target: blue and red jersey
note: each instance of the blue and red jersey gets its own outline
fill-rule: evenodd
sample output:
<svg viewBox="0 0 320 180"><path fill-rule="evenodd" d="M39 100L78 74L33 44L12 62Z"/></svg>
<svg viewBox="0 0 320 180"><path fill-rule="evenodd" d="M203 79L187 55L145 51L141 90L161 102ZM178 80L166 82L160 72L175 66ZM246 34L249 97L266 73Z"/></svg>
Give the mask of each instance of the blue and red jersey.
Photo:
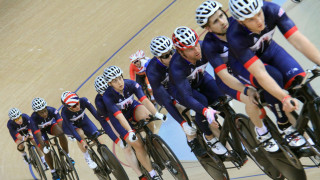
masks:
<svg viewBox="0 0 320 180"><path fill-rule="evenodd" d="M132 104L137 101L134 99L134 95L138 98L141 103L146 97L140 85L136 82L132 80L126 79L124 79L124 86L123 93L121 94L113 89L113 87L109 86L103 95L103 99L104 103L107 108L108 112L112 114L113 116L117 116L120 112L124 114L129 111L131 111L133 107Z"/></svg>
<svg viewBox="0 0 320 180"><path fill-rule="evenodd" d="M191 63L182 57L179 53L175 53L172 57L169 67L169 84L170 88L173 88L177 90L178 100L184 101L181 103L189 106L186 106L194 110L199 113L203 111L206 107L200 103L193 97L192 93L192 89L197 89L201 85L205 78L205 76L210 76L205 70L208 63L207 59L201 59L197 61L195 65Z"/></svg>
<svg viewBox="0 0 320 180"><path fill-rule="evenodd" d="M61 121L62 121L62 119L58 111L58 110L53 107L47 106L48 115L46 119L42 118L37 112L33 112L31 116L32 122L32 129L34 134L38 133L40 131L45 130L49 130L48 127L52 127L50 126L53 125ZM50 131L48 132L51 132L51 128Z"/></svg>
<svg viewBox="0 0 320 180"><path fill-rule="evenodd" d="M68 132L70 132L72 136L76 138L80 143L82 140L80 136L76 131L74 127L82 127L80 126L86 123L82 123L83 120L88 121L90 121L86 114L85 115L85 110L88 109L94 117L98 120L102 117L99 117L97 111L87 98L83 97L81 98L79 98L80 105L80 109L78 112L74 112L70 111L67 107L63 107L61 111L61 115L64 121L63 122L64 129L68 129Z"/></svg>
<svg viewBox="0 0 320 180"><path fill-rule="evenodd" d="M173 103L173 101L168 91L169 75L169 71L168 67L164 65L155 57L153 57L150 61L147 67L146 73L150 83L153 90L153 94L156 100L160 105L164 105L164 106L167 110L180 125L184 120L177 109L176 108Z"/></svg>
<svg viewBox="0 0 320 180"><path fill-rule="evenodd" d="M247 70L254 62L260 58L264 63L268 63L268 58L263 58L263 54L269 47L273 42L272 38L277 26L285 38L289 38L293 33L297 31L297 28L292 20L288 17L284 11L279 5L269 2L265 2L262 8L265 18L265 29L258 34L252 32L244 26L238 23L231 23L228 29L227 35L230 51L234 57L243 64Z"/></svg>
<svg viewBox="0 0 320 180"><path fill-rule="evenodd" d="M12 120L8 120L7 125L8 131L9 129L10 134L15 141L17 140L17 136L20 134L22 136L23 136L27 135L29 130L32 130L32 126L30 117L26 114L23 113L21 116L23 121L21 125L20 125L16 123Z"/></svg>

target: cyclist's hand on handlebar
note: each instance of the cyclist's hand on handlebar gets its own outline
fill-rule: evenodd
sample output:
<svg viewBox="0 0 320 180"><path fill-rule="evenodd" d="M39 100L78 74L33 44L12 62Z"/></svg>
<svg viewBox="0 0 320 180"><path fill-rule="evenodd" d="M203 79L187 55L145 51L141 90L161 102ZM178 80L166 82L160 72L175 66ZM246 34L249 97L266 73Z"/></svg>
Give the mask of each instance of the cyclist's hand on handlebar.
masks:
<svg viewBox="0 0 320 180"><path fill-rule="evenodd" d="M248 88L247 95L249 97L250 101L254 103L254 104L258 104L258 101L256 100L260 99L260 95L259 94L256 90L252 88Z"/></svg>
<svg viewBox="0 0 320 180"><path fill-rule="evenodd" d="M88 149L88 146L85 140L81 140L83 141L81 143L84 149Z"/></svg>
<svg viewBox="0 0 320 180"><path fill-rule="evenodd" d="M283 111L287 112L291 112L298 109L299 108L298 101L294 98L292 98L292 97L288 95L287 97L286 95L285 99L284 97L282 101L283 105Z"/></svg>
<svg viewBox="0 0 320 180"><path fill-rule="evenodd" d="M203 115L206 117L210 125L211 124L213 123L214 126L217 127L220 125L216 122L215 118L215 114L219 112L215 110L209 107L210 108L208 108L205 110Z"/></svg>
<svg viewBox="0 0 320 180"><path fill-rule="evenodd" d="M44 154L48 154L50 151L50 147L44 146L43 151Z"/></svg>
<svg viewBox="0 0 320 180"><path fill-rule="evenodd" d="M164 123L166 120L166 116L164 114L157 112L156 112L154 116L159 119L163 121Z"/></svg>
<svg viewBox="0 0 320 180"><path fill-rule="evenodd" d="M138 138L137 137L134 131L133 130L129 130L131 131L128 131L129 135L129 140L130 142L134 142L137 141Z"/></svg>

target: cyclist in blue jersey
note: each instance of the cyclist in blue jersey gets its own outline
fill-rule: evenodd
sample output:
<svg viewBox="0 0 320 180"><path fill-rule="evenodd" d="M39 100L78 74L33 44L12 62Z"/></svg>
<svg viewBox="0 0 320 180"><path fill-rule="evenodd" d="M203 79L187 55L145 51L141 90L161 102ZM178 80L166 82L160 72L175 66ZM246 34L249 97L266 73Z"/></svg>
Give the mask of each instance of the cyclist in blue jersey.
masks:
<svg viewBox="0 0 320 180"><path fill-rule="evenodd" d="M124 154L126 159L129 164L130 167L135 171L138 176L140 180L147 180L147 176L143 175L139 167L139 165L136 157L133 151L131 146L124 142L115 129L110 121L108 111L103 101L103 94L107 88L108 84L102 75L101 76L97 76L94 82L94 84L95 88L98 93L95 99L95 103L97 110L98 115L102 118L99 121L101 125L110 138L124 150ZM118 123L120 122L114 122L119 124L117 128L124 128Z"/></svg>
<svg viewBox="0 0 320 180"><path fill-rule="evenodd" d="M270 132L267 129L259 117L259 108L253 103L254 99L248 97L259 97L254 89L244 85L242 81L233 76L232 69L230 63L234 63L232 67L235 67L234 62L230 62L228 59L229 47L226 35L229 25L229 23L237 23L232 17L228 18L226 14L222 9L222 5L217 1L204 1L196 10L196 20L198 25L208 31L202 43L201 48L203 54L203 58L208 60L211 65L213 66L216 77L217 84L222 91L226 94L237 100L246 104L246 111L253 123L255 124L256 128L257 139L261 142L266 150L270 152L275 152L279 150L279 148L272 137ZM238 66L242 66L239 62ZM251 93L252 95L248 96L247 95Z"/></svg>
<svg viewBox="0 0 320 180"><path fill-rule="evenodd" d="M164 106L167 110L177 122L181 125L187 137L188 144L193 152L200 157L205 155L204 149L200 147L199 141L196 137L196 129L189 125L183 118L180 114L185 108L175 101L170 95L168 91L169 73L168 75L170 61L174 53L172 40L165 36L160 36L153 38L150 44L150 48L151 52L154 56L150 61L148 65L146 70L146 74L153 90L154 96L158 104Z"/></svg>
<svg viewBox="0 0 320 180"><path fill-rule="evenodd" d="M8 113L9 118L10 118L7 123L7 127L9 131L10 134L17 145L19 145L17 148L19 152L21 152L24 161L29 164L30 162L26 152L25 153L25 148L24 144L19 144L23 141L30 140L33 145L35 146L38 153L41 158L43 164L44 164L45 168L49 167L48 166L45 160L44 155L38 146L33 136L32 129L32 123L30 118L27 114L23 113L17 108L11 108Z"/></svg>
<svg viewBox="0 0 320 180"><path fill-rule="evenodd" d="M193 109L196 113L196 122L201 130L204 132L203 136L206 142L211 148L213 152L219 155L226 155L227 150L219 141L217 137L219 136L218 124L215 119L216 110L207 107L220 97L224 96L217 86L215 81L212 76L208 74L205 70L208 63L207 59L202 59L202 56L199 42L199 38L195 31L185 26L180 27L176 28L172 36L172 40L177 52L173 55L169 65L169 92L179 103L188 108ZM209 124L214 129L212 133L209 127Z"/></svg>
<svg viewBox="0 0 320 180"><path fill-rule="evenodd" d="M265 89L268 93L265 93L265 98L268 104L272 104L271 108L278 120L278 127L285 133L285 137L288 141L290 146L297 147L303 146L307 141L300 135L288 120L289 115L283 112L290 112L298 108L298 104L297 100L288 95L284 89L288 88L296 76L304 76L305 73L300 65L280 46L272 39L276 26L284 36L295 48L301 52L312 61L320 66L320 53L312 43L303 35L299 32L293 21L289 18L281 7L271 2L264 2L261 0L229 0L229 8L231 13L238 23L231 24L227 33L227 38L229 45L230 59L240 62L243 66L235 72L238 76L246 81L251 83L252 86ZM295 102L293 106L291 100Z"/></svg>
<svg viewBox="0 0 320 180"><path fill-rule="evenodd" d="M31 116L32 128L33 134L35 135L35 139L38 145L42 150L45 154L45 158L47 161L51 170L51 173L54 173L55 171L51 154L49 153L48 142L49 138L47 134L48 133L51 135L57 136L59 138L59 142L61 146L63 149L71 159L72 163L74 163L73 159L69 156L68 142L66 137L62 129L62 119L58 112L59 111L54 108L49 106L47 106L47 102L42 98L36 97L38 98L34 98L31 104L33 111L34 111Z"/></svg>
<svg viewBox="0 0 320 180"><path fill-rule="evenodd" d="M61 96L61 101L64 106L61 111L61 115L63 120L63 130L65 134L72 136L77 140L79 148L83 153L86 161L88 165L91 169L96 169L97 165L91 158L88 152L87 147L88 146L85 140L85 135L89 137L97 133L99 134L97 127L94 124L88 117L85 113L85 111L87 108L98 121L101 117L99 117L96 110L87 98L83 97L79 98L79 97L76 93L68 91L64 91ZM98 140L102 145L103 143L101 135Z"/></svg>
<svg viewBox="0 0 320 180"><path fill-rule="evenodd" d="M123 79L122 71L119 67L115 66L110 66L104 70L104 77L108 83L109 86L106 90L103 96L104 103L107 108L109 113L109 117L112 123L122 138L135 149L136 155L138 159L142 165L149 173L152 179L160 179L160 178L152 167L150 160L142 143L140 139L137 137L132 129L131 123L133 123L143 119L148 119L151 114L165 122L166 118L163 114L158 112L152 103L144 94L141 87L137 82L127 79ZM125 131L117 128L115 121L119 121ZM134 95L137 97L142 104L134 99ZM153 126L152 122L149 127L153 130Z"/></svg>

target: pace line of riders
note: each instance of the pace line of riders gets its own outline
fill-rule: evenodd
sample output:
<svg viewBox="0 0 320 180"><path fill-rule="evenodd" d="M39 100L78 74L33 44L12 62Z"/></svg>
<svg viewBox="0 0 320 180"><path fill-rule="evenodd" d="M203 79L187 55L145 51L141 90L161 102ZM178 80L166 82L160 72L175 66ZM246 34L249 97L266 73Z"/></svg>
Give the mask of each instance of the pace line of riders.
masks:
<svg viewBox="0 0 320 180"><path fill-rule="evenodd" d="M194 30L188 27L182 26L176 28L171 38L164 36L157 36L151 40L150 49L153 59L146 58L142 49L130 56L130 79L124 79L122 70L116 66L110 66L105 69L103 74L95 79L94 85L98 94L95 99L95 108L87 98L78 96L75 92L66 91L61 94L61 101L64 106L61 111L61 116L55 108L47 105L46 101L41 98L34 98L32 102L33 113L30 117L16 108L9 109L8 129L17 145L28 138L36 147L46 168L51 170L53 179L60 179L55 171L47 143L49 135L58 136L62 148L68 153L68 142L65 134L76 140L90 168L94 169L98 166L90 157L86 148L85 136L90 136L98 130L85 113L85 109L89 110L111 139L124 150L127 161L137 174L140 179L148 179L142 173L138 165L138 160L154 179L160 179L151 164L150 160L140 139L135 138L135 132L132 128L132 124L142 119L147 119L151 114L165 122L167 117L156 110L154 102L164 107L181 126L186 134L188 144L196 156L203 156L206 152L201 147L197 138L195 126L187 124L180 112L186 108L196 111L195 122L204 133L203 138L214 153L222 156L227 153L227 149L217 138L219 134L218 125L215 118L216 111L208 106L220 97L227 95L245 104L247 114L255 126L257 138L268 152L277 152L279 148L259 116L259 110L256 104L259 97L256 89L264 89L263 95L276 117L278 126L291 146L297 148L305 146L307 139L312 144L311 140L298 133L292 124L295 120L288 112L298 109L298 101L289 95L286 90L297 75L304 76L305 72L296 60L272 39L276 26L293 46L318 66L320 65L320 52L297 28L281 7L271 2L265 2L261 0L229 0L229 9L232 17L228 17L219 2L211 0L203 2L196 10L196 23L207 31L203 41L199 41L199 36ZM208 62L212 65L216 75L215 79L205 71ZM146 83L151 99L147 99L140 84ZM22 143L18 148L26 162L29 162ZM134 95L138 98L139 102L134 99ZM101 137L97 139L103 144ZM154 124L150 123L151 131ZM290 104L292 100L296 105ZM136 156L132 153L134 148Z"/></svg>

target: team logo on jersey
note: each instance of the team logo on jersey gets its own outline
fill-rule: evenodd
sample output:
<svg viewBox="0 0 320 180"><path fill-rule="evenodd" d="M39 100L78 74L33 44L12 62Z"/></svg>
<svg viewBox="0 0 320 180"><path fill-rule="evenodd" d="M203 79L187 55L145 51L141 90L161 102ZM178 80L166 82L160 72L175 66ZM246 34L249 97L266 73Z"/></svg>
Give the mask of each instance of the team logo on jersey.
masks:
<svg viewBox="0 0 320 180"><path fill-rule="evenodd" d="M55 110L54 114L58 114L58 110Z"/></svg>
<svg viewBox="0 0 320 180"><path fill-rule="evenodd" d="M297 68L291 68L286 74L288 77L290 74L294 74L297 70L298 71L300 70Z"/></svg>
<svg viewBox="0 0 320 180"><path fill-rule="evenodd" d="M278 14L279 18L280 17L286 12L281 8L280 8Z"/></svg>
<svg viewBox="0 0 320 180"><path fill-rule="evenodd" d="M135 86L137 88L137 90L140 86L137 82Z"/></svg>
<svg viewBox="0 0 320 180"><path fill-rule="evenodd" d="M133 95L131 95L131 96L123 100L116 104L118 108L122 110L125 109L126 109L133 103L134 99Z"/></svg>

